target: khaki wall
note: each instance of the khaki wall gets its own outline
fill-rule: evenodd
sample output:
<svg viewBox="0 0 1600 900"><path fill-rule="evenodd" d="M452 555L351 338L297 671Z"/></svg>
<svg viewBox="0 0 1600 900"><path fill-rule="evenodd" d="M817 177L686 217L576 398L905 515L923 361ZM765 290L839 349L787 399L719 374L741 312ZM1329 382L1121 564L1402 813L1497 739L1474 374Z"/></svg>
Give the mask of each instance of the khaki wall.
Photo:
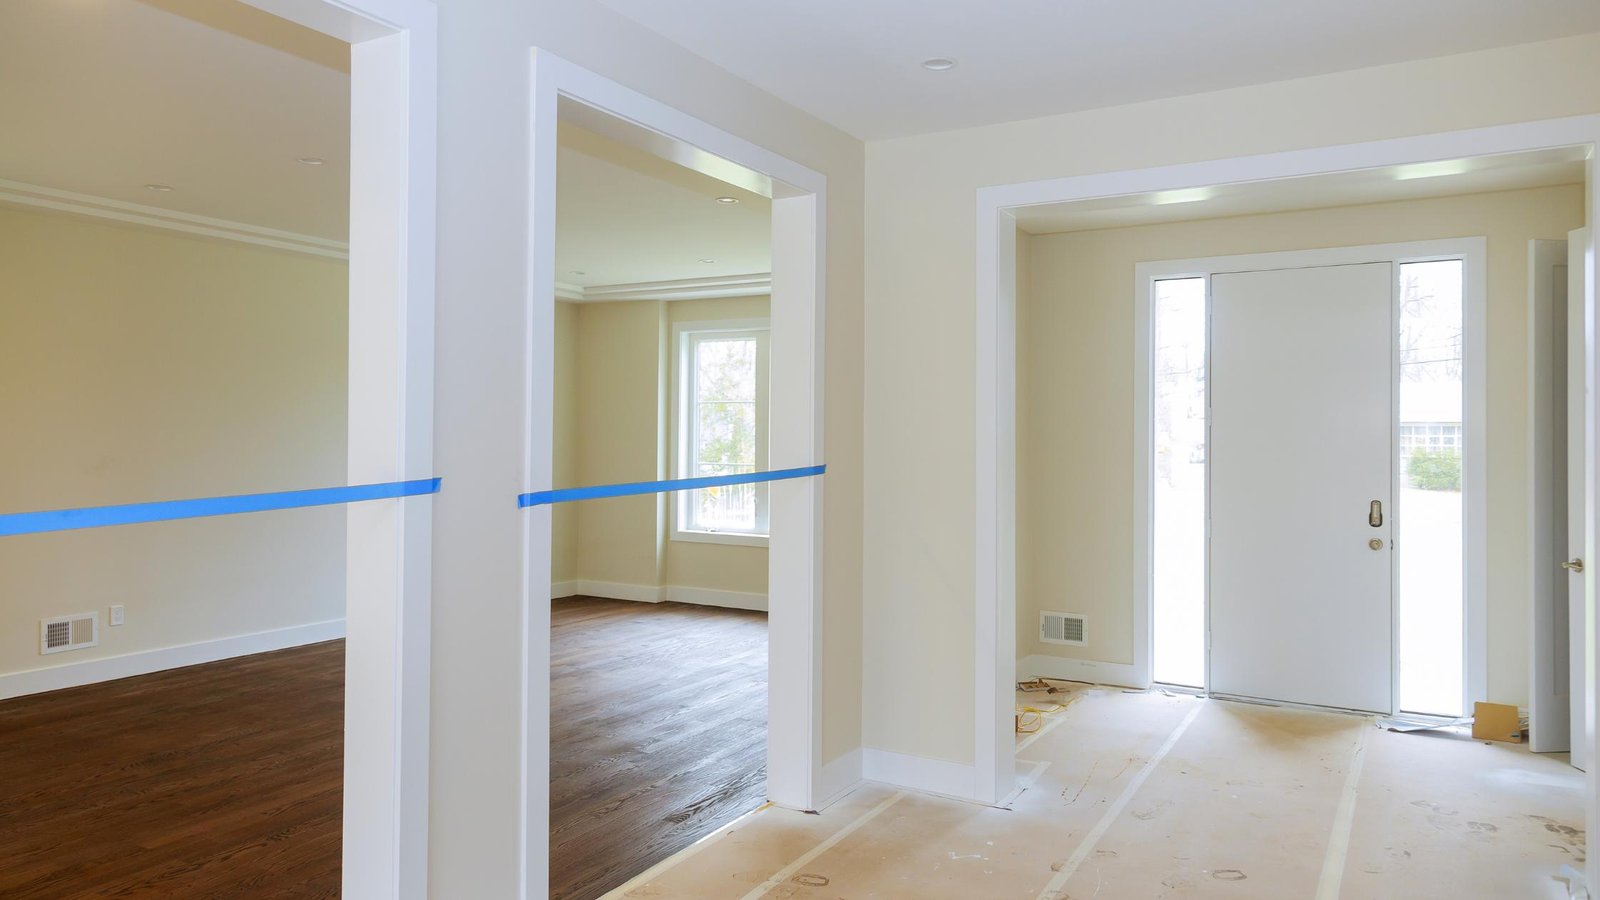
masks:
<svg viewBox="0 0 1600 900"><path fill-rule="evenodd" d="M555 306L554 384L553 485L558 488L576 486L578 461L577 374L578 309L574 304L558 302ZM577 507L572 504L558 504L552 508L552 582L568 582L577 577Z"/></svg>
<svg viewBox="0 0 1600 900"><path fill-rule="evenodd" d="M1581 37L958 131L870 143L867 152L867 267L864 528L864 672L866 746L962 763L972 761L975 737L973 717L949 712L974 709L975 449L975 195L979 187L1322 146L1599 112L1600 35ZM919 686L913 697L898 688L908 682Z"/></svg>
<svg viewBox="0 0 1600 900"><path fill-rule="evenodd" d="M1127 664L1133 661L1133 486L1134 269L1137 262L1472 236L1488 238L1488 492L1489 700L1526 706L1529 689L1528 502L1528 240L1535 238L1561 239L1584 220L1582 185L1024 238L1031 252L1031 267L1018 272L1030 284L1019 305L1018 480L1029 487L1019 492L1018 655L1045 654ZM1071 648L1037 642L1038 610L1066 608L1089 615L1094 625L1088 648Z"/></svg>
<svg viewBox="0 0 1600 900"><path fill-rule="evenodd" d="M670 477L670 426L671 332L675 323L764 318L771 314L768 296L702 300L557 304L556 487L571 487L654 480ZM553 582L588 581L647 588L675 586L767 595L767 550L763 547L671 541L667 495L645 495L556 505L553 547ZM564 551L568 558L565 573L555 562Z"/></svg>
<svg viewBox="0 0 1600 900"><path fill-rule="evenodd" d="M0 208L0 421L6 422L0 455L0 513L335 486L345 484L347 317L347 272L341 262L49 213ZM341 506L13 537L0 540L0 674L344 618L345 524ZM46 657L39 654L39 618L90 611L101 614L100 646ZM106 607L124 604L127 625L110 629Z"/></svg>

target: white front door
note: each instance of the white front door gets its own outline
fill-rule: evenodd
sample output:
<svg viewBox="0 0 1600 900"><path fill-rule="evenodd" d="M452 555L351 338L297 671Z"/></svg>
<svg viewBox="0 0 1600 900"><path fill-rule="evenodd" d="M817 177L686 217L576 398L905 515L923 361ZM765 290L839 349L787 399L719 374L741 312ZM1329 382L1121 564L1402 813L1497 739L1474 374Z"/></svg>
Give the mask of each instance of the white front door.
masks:
<svg viewBox="0 0 1600 900"><path fill-rule="evenodd" d="M1388 713L1393 704L1392 473L1394 415L1392 265L1387 262L1213 275L1212 282L1210 397L1210 690L1220 694Z"/></svg>

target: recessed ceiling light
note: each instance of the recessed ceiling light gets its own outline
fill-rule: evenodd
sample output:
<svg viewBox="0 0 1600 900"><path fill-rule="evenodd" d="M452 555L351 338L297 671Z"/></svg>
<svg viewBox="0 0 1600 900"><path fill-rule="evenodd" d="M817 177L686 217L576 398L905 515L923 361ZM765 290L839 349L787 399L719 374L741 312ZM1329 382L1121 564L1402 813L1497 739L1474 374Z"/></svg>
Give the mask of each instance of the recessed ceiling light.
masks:
<svg viewBox="0 0 1600 900"><path fill-rule="evenodd" d="M957 64L955 60L949 58L939 57L932 57L922 61L922 67L931 71L946 71L954 68Z"/></svg>
<svg viewBox="0 0 1600 900"><path fill-rule="evenodd" d="M738 198L729 196L721 196L716 198L716 202L723 204L736 204L740 202Z"/></svg>
<svg viewBox="0 0 1600 900"><path fill-rule="evenodd" d="M715 259L707 258L703 258L698 261L703 264L713 264L717 261Z"/></svg>
<svg viewBox="0 0 1600 900"><path fill-rule="evenodd" d="M580 276L587 274L584 270L569 270L569 275Z"/></svg>
<svg viewBox="0 0 1600 900"><path fill-rule="evenodd" d="M310 166L320 166L326 164L323 158L312 156L305 156L303 157L298 157L296 161L302 164Z"/></svg>
<svg viewBox="0 0 1600 900"><path fill-rule="evenodd" d="M171 192L175 189L173 186L159 183L149 183L143 186L148 190L155 192Z"/></svg>

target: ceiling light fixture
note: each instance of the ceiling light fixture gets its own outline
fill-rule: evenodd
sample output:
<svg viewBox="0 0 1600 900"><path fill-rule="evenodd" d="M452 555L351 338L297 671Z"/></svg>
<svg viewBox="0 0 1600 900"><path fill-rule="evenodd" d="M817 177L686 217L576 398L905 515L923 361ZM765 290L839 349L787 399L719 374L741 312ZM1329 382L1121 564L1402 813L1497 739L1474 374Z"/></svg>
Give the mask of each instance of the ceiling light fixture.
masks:
<svg viewBox="0 0 1600 900"><path fill-rule="evenodd" d="M319 166L324 165L326 161L322 158L313 156L298 157L296 161L307 166Z"/></svg>
<svg viewBox="0 0 1600 900"><path fill-rule="evenodd" d="M932 57L922 61L921 66L926 69L932 71L947 71L954 68L957 64L955 60L943 57Z"/></svg>
<svg viewBox="0 0 1600 900"><path fill-rule="evenodd" d="M145 189L155 192L170 192L174 191L174 187L170 185L157 183L149 183L144 185Z"/></svg>
<svg viewBox="0 0 1600 900"><path fill-rule="evenodd" d="M587 274L584 270L569 270L569 275L580 276Z"/></svg>
<svg viewBox="0 0 1600 900"><path fill-rule="evenodd" d="M698 261L703 264L713 264L717 261L715 259L707 258L703 258Z"/></svg>
<svg viewBox="0 0 1600 900"><path fill-rule="evenodd" d="M740 202L738 198L729 196L720 196L716 198L716 202L729 205L736 204Z"/></svg>

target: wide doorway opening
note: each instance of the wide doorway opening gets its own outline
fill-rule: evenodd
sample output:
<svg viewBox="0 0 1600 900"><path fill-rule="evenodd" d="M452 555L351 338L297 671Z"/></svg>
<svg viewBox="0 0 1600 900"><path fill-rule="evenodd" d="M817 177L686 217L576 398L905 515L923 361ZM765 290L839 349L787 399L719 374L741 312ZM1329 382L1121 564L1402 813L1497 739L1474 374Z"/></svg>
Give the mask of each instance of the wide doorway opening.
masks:
<svg viewBox="0 0 1600 900"><path fill-rule="evenodd" d="M426 885L428 518L439 480L431 476L433 230L432 9L385 7L381 24L363 0L205 3L129 0L68 4L29 1L6 5L0 30L0 102L13 126L0 161L0 345L0 403L17 436L2 453L15 477L0 492L1 605L0 710L4 804L25 812L2 831L0 894L45 897L150 892L189 896L409 896Z"/></svg>
<svg viewBox="0 0 1600 900"><path fill-rule="evenodd" d="M764 803L767 748L767 625L771 484L737 483L683 491L651 491L557 503L551 509L551 897L584 900L601 895ZM565 121L559 132L555 323L554 484L556 490L716 478L769 472L772 200Z"/></svg>
<svg viewBox="0 0 1600 900"><path fill-rule="evenodd" d="M519 496L528 539L527 875L561 897L629 890L666 858L764 802L810 810L820 803L821 500L823 179L816 173L546 53L535 50L528 492Z"/></svg>

